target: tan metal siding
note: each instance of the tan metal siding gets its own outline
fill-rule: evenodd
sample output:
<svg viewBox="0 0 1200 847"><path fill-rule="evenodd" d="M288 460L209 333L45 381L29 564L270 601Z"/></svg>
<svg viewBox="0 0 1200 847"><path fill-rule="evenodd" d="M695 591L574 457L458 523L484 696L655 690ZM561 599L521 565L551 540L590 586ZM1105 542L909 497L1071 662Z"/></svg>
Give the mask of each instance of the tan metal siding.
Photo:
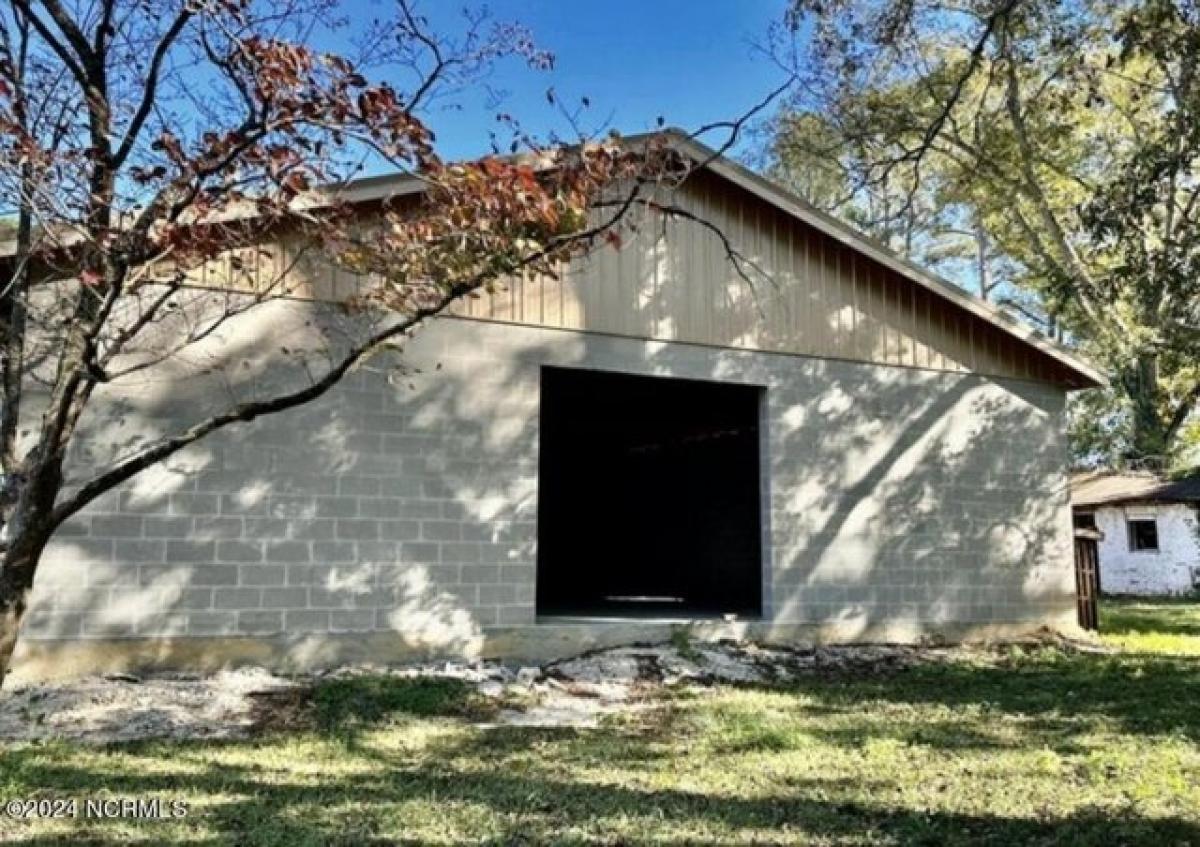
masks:
<svg viewBox="0 0 1200 847"><path fill-rule="evenodd" d="M708 345L839 358L882 364L960 372L971 370L998 376L1051 379L1057 375L1044 367L1039 354L963 310L945 302L869 258L711 176L699 175L675 195L673 203L720 228L743 258L742 273L727 259L720 237L696 223L678 218L642 218L619 249L605 248L577 261L557 279L516 278L458 309L459 314L486 319Z"/></svg>
<svg viewBox="0 0 1200 847"><path fill-rule="evenodd" d="M517 278L457 309L457 314L484 319L706 345L854 360L880 364L1051 381L1063 380L1064 370L1041 354L984 321L903 278L890 269L713 176L699 173L670 200L682 209L717 226L743 258L743 274L727 259L721 237L694 222L678 218L644 217L618 250L607 246L575 262L556 279Z"/></svg>
<svg viewBox="0 0 1200 847"><path fill-rule="evenodd" d="M1073 380L1065 366L959 306L900 276L897 272L714 175L701 172L669 199L688 213L713 224L742 256L741 273L727 257L720 236L693 221L646 212L624 236L621 248L603 247L561 269L556 277L510 279L451 308L453 314L480 319L734 348L844 359L880 364L1067 383ZM246 255L252 270L239 275L227 259L210 263L191 275L197 283L213 287L255 287L287 267L286 291L294 296L341 300L355 293L362 279L300 250L298 238L290 237L265 245L271 256Z"/></svg>

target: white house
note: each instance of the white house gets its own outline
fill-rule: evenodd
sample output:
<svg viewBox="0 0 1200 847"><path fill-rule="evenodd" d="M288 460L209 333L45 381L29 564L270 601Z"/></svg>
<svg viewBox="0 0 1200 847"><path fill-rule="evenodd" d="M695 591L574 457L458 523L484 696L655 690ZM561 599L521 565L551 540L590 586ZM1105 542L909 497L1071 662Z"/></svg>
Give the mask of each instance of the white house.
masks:
<svg viewBox="0 0 1200 847"><path fill-rule="evenodd" d="M1200 475L1174 481L1165 480L1150 473L1117 473L1101 471L1078 475L1072 479L1072 502L1076 528L1097 528L1105 535L1099 543L1100 579L1101 591L1110 594L1166 595L1187 593L1200 588L1200 526L1197 521L1200 501Z"/></svg>

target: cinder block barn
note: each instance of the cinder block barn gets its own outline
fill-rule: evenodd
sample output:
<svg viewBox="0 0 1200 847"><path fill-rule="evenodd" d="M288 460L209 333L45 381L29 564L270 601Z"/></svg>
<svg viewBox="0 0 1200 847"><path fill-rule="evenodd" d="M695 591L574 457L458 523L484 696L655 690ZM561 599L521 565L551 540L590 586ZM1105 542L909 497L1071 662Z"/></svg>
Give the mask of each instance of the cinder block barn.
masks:
<svg viewBox="0 0 1200 847"><path fill-rule="evenodd" d="M730 161L716 157L678 189L674 201L715 225L755 266L751 281L731 265L715 232L680 219L647 228L570 266L560 279L521 279L430 323L405 346L402 379L384 362L356 371L329 395L305 407L224 430L106 496L62 527L39 574L14 670L19 677L150 666L199 668L249 661L299 668L353 661L387 662L434 655L538 659L611 643L665 638L683 622L699 637L752 636L775 640L886 641L1013 635L1044 626L1073 627L1075 608L1064 406L1068 393L1103 381L1089 365L964 291L929 275ZM179 364L114 392L109 413L89 422L89 446L73 459L82 466L181 419L221 388ZM254 369L254 349L334 325L325 304L354 280L298 262L294 274L308 274L310 295L282 302L256 325L210 339L212 357ZM376 178L351 189L359 199L417 190L403 178ZM706 162L710 152L680 137L680 152Z"/></svg>

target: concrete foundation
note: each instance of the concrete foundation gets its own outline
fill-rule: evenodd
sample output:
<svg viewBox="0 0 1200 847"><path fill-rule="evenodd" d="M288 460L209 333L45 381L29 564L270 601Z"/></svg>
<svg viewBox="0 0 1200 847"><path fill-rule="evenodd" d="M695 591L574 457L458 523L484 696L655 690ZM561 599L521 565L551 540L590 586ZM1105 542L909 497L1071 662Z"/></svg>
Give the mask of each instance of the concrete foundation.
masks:
<svg viewBox="0 0 1200 847"><path fill-rule="evenodd" d="M477 641L450 652L436 646L415 644L394 633L325 636L132 639L64 641L27 641L18 648L18 662L9 682L14 685L95 674L160 672L165 671L204 673L245 666L266 666L281 672L311 672L352 664L392 665L441 659L454 660L497 658L514 665L540 664L597 649L640 643L651 644L668 643L678 630L685 627L692 640L703 642L749 639L766 643L801 645L854 643L933 644L1013 640L1048 629L1071 635L1080 635L1073 613L1040 623L948 625L940 630L902 625L881 625L865 631L847 631L835 626L769 624L765 622L651 621L544 623L529 627L495 628L484 632Z"/></svg>

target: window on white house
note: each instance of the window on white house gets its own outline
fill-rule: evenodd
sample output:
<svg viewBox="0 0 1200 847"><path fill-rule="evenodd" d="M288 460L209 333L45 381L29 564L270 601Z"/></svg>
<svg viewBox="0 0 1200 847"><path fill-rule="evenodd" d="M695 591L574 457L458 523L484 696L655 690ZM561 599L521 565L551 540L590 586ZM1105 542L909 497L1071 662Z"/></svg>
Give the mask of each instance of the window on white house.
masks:
<svg viewBox="0 0 1200 847"><path fill-rule="evenodd" d="M1097 530L1097 526L1095 513L1089 512L1076 512L1073 516L1074 529L1078 529Z"/></svg>
<svg viewBox="0 0 1200 847"><path fill-rule="evenodd" d="M1130 551L1157 551L1159 547L1156 519L1150 518L1140 518L1138 519L1129 519L1127 523Z"/></svg>

